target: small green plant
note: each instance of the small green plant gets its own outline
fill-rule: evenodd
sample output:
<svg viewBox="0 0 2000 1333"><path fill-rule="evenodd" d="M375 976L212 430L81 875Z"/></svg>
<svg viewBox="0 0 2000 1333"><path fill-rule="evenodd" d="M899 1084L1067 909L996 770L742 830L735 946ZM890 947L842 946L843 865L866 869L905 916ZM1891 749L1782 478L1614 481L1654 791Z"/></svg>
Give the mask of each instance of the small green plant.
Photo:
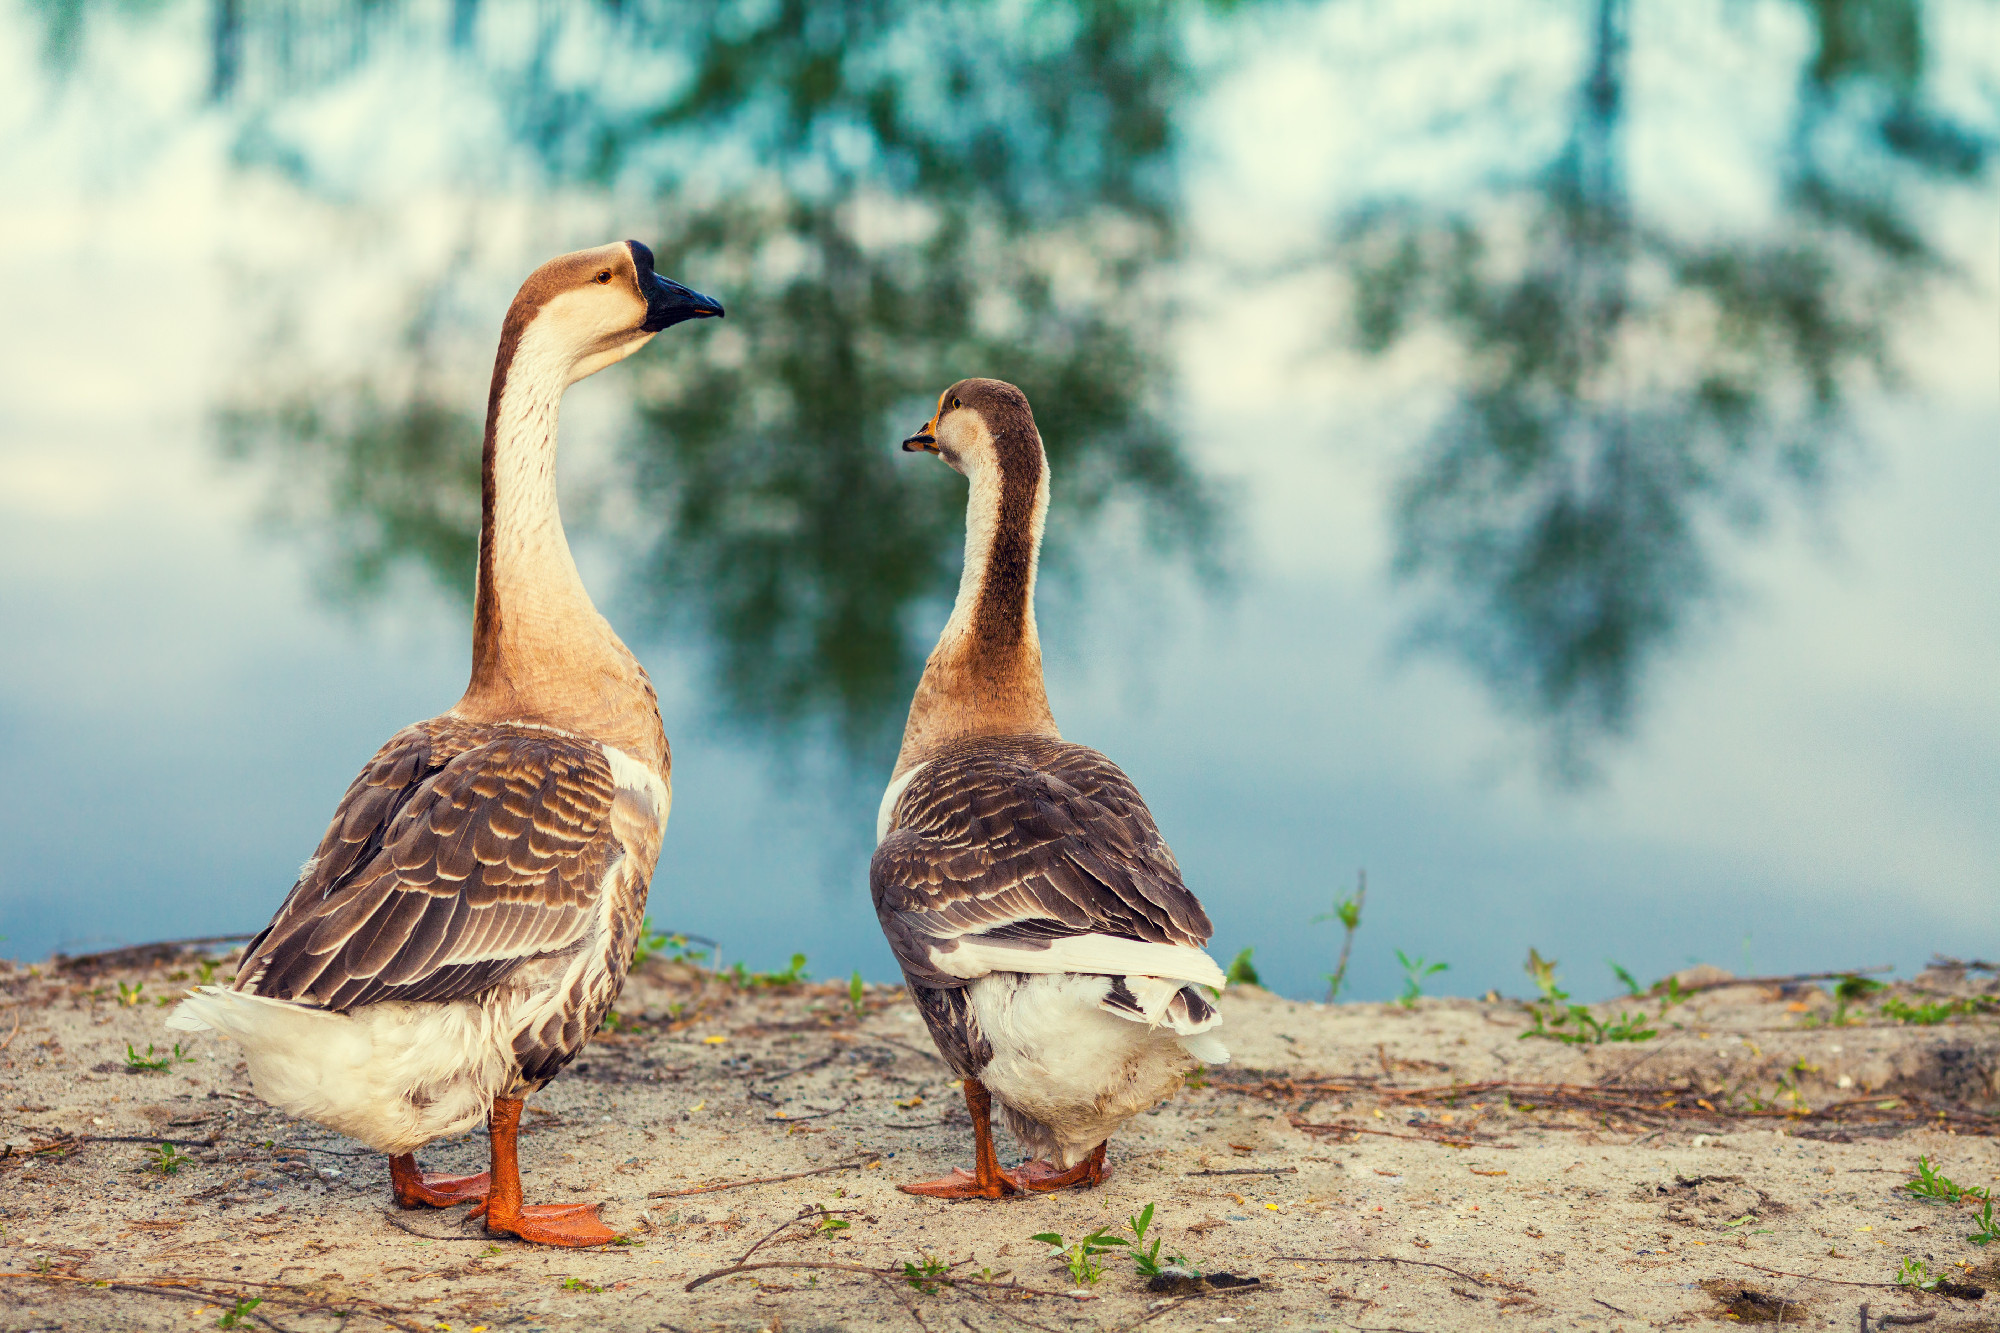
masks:
<svg viewBox="0 0 2000 1333"><path fill-rule="evenodd" d="M636 970L654 956L665 956L669 961L693 963L699 960L705 964L714 957L717 947L712 941L698 940L702 947L693 947L691 941L699 939L682 932L666 933L653 928L651 916L643 918L630 969Z"/></svg>
<svg viewBox="0 0 2000 1333"><path fill-rule="evenodd" d="M1980 1013L1989 1007L1989 1001L1964 997L1954 1000L1911 1005L1898 998L1887 999L1879 1007L1879 1013L1907 1025L1931 1026L1940 1024L1955 1016Z"/></svg>
<svg viewBox="0 0 2000 1333"><path fill-rule="evenodd" d="M215 1326L219 1328L232 1329L243 1327L245 1319L259 1306L263 1303L261 1298L243 1298L236 1301L233 1307L218 1319Z"/></svg>
<svg viewBox="0 0 2000 1333"><path fill-rule="evenodd" d="M1541 1000L1528 1006L1532 1026L1519 1039L1542 1038L1574 1045L1645 1041L1657 1036L1642 1013L1627 1013L1610 1022L1597 1019L1587 1006L1568 1003L1571 996L1556 983L1556 961L1543 959L1532 947L1525 966L1541 994Z"/></svg>
<svg viewBox="0 0 2000 1333"><path fill-rule="evenodd" d="M1744 1215L1733 1222L1726 1224L1722 1227L1722 1231L1730 1231L1745 1227L1759 1220L1756 1215L1753 1213ZM1759 1228L1742 1233L1750 1235L1768 1235L1773 1234L1772 1230Z"/></svg>
<svg viewBox="0 0 2000 1333"><path fill-rule="evenodd" d="M1906 1255L1902 1260L1900 1268L1894 1279L1897 1284L1925 1291L1934 1290L1941 1280L1941 1276L1932 1274L1927 1264L1923 1261Z"/></svg>
<svg viewBox="0 0 2000 1333"><path fill-rule="evenodd" d="M1421 982L1432 975L1449 970L1449 964L1444 962L1430 963L1422 957L1411 959L1402 950L1397 949L1396 956L1405 973L1404 991L1397 1002L1407 1009L1413 1009L1423 994Z"/></svg>
<svg viewBox="0 0 2000 1333"><path fill-rule="evenodd" d="M170 1052L157 1052L150 1042L143 1056L128 1042L125 1060L128 1069L134 1071L165 1071L176 1063L193 1063L193 1057L183 1050L181 1043L176 1042Z"/></svg>
<svg viewBox="0 0 2000 1333"><path fill-rule="evenodd" d="M202 959L197 962L198 978L199 984L206 985L213 984L217 971L218 965L215 960L207 959Z"/></svg>
<svg viewBox="0 0 2000 1333"><path fill-rule="evenodd" d="M144 983L129 984L121 980L118 984L118 996L119 1004L123 1007L135 1007L141 1004L143 999Z"/></svg>
<svg viewBox="0 0 2000 1333"><path fill-rule="evenodd" d="M850 1222L823 1211L812 1223L813 1234L823 1237L830 1237L850 1227Z"/></svg>
<svg viewBox="0 0 2000 1333"><path fill-rule="evenodd" d="M1686 1003L1691 993L1683 988L1677 976L1670 976L1655 984L1652 991L1660 997L1660 1015L1664 1015L1672 1007Z"/></svg>
<svg viewBox="0 0 2000 1333"><path fill-rule="evenodd" d="M850 979L848 994L852 1011L857 1018L865 1015L865 983L859 970L857 968Z"/></svg>
<svg viewBox="0 0 2000 1333"><path fill-rule="evenodd" d="M1990 1190L1962 1187L1937 1171L1930 1165L1926 1156L1920 1156L1917 1166L1917 1176L1904 1184L1902 1188L1913 1196L1930 1201L1956 1204L1967 1198L1978 1200L1990 1198Z"/></svg>
<svg viewBox="0 0 2000 1333"><path fill-rule="evenodd" d="M1104 1275L1100 1256L1114 1249L1128 1246L1129 1242L1123 1237L1110 1234L1109 1229L1101 1227L1073 1243L1066 1242L1060 1234L1055 1232L1036 1233L1031 1239L1049 1244L1052 1257L1063 1262L1077 1287L1093 1285Z"/></svg>
<svg viewBox="0 0 2000 1333"><path fill-rule="evenodd" d="M176 1175L183 1166L194 1160L190 1155L180 1152L173 1143L164 1141L147 1150L146 1169L155 1171L164 1176Z"/></svg>
<svg viewBox="0 0 2000 1333"><path fill-rule="evenodd" d="M1870 995L1885 988L1883 983L1857 975L1848 975L1839 979L1834 988L1835 1011L1830 1024L1834 1026L1845 1026L1848 1022L1848 1008L1860 1003Z"/></svg>
<svg viewBox="0 0 2000 1333"><path fill-rule="evenodd" d="M1164 1267L1159 1257L1162 1240L1155 1234L1150 1246L1146 1246L1146 1237L1154 1215L1155 1205L1149 1202L1140 1212L1127 1220L1134 1238L1130 1245L1130 1253L1135 1262L1139 1276L1146 1278L1158 1276ZM1167 1257L1166 1264L1188 1269L1193 1267L1183 1255L1174 1254Z"/></svg>
<svg viewBox="0 0 2000 1333"><path fill-rule="evenodd" d="M1244 948L1231 962L1226 972L1226 977L1229 983L1235 985L1261 985L1261 979L1252 961L1255 946Z"/></svg>
<svg viewBox="0 0 2000 1333"><path fill-rule="evenodd" d="M918 1262L905 1261L902 1266L903 1274L908 1285L924 1294L936 1294L943 1286L942 1280L949 1275L949 1266L940 1259L928 1253L923 1253Z"/></svg>
<svg viewBox="0 0 2000 1333"><path fill-rule="evenodd" d="M600 1032L615 1034L631 1026L628 1021L615 1010L608 1010L605 1015L600 1026Z"/></svg>
<svg viewBox="0 0 2000 1333"><path fill-rule="evenodd" d="M1626 990L1630 998L1642 998L1645 992L1632 973L1613 960L1607 959L1607 964Z"/></svg>
<svg viewBox="0 0 2000 1333"><path fill-rule="evenodd" d="M741 960L733 964L727 974L729 980L739 988L748 989L762 988L766 989L790 987L806 980L808 976L805 970L807 956L801 952L791 955L790 966L781 972L751 972Z"/></svg>
<svg viewBox="0 0 2000 1333"><path fill-rule="evenodd" d="M1972 1243L1983 1246L2000 1240L2000 1223L1996 1223L1993 1201L1988 1190L1985 1194L1983 1209L1975 1217L1975 1225L1978 1229L1966 1238Z"/></svg>
<svg viewBox="0 0 2000 1333"><path fill-rule="evenodd" d="M579 1291L589 1293L600 1293L605 1289L601 1286L592 1284L580 1278L572 1276L562 1280L560 1287L564 1290Z"/></svg>
<svg viewBox="0 0 2000 1333"><path fill-rule="evenodd" d="M1313 917L1314 923L1335 920L1341 924L1344 932L1342 944L1335 970L1327 975L1329 986L1326 1003L1333 1003L1342 987L1349 962L1353 940L1361 922L1366 890L1366 869L1358 872L1357 888L1353 896L1335 901L1333 912Z"/></svg>

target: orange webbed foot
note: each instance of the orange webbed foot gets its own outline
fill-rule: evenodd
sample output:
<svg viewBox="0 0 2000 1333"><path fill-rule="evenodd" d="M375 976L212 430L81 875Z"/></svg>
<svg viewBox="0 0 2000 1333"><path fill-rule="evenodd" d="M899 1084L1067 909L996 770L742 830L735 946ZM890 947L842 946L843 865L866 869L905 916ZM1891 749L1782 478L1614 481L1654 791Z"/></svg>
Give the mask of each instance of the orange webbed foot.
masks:
<svg viewBox="0 0 2000 1333"><path fill-rule="evenodd" d="M901 1184L897 1188L902 1192L927 1197L950 1199L979 1198L997 1198L1025 1192L1022 1183L1005 1172L996 1172L993 1180L982 1182L977 1175L956 1167L949 1176L936 1180Z"/></svg>
<svg viewBox="0 0 2000 1333"><path fill-rule="evenodd" d="M565 1247L587 1247L607 1244L619 1240L619 1235L603 1224L593 1203L522 1206L515 1217L499 1221L487 1216L487 1231L511 1234L531 1243Z"/></svg>
<svg viewBox="0 0 2000 1333"><path fill-rule="evenodd" d="M392 1181L396 1202L405 1209L421 1207L447 1208L468 1202L484 1202L490 1186L490 1173L483 1172L468 1176L450 1176L418 1172L407 1173L393 1173Z"/></svg>
<svg viewBox="0 0 2000 1333"><path fill-rule="evenodd" d="M1112 1175L1101 1147L1069 1170L1060 1170L1045 1160L1037 1159L1021 1164L1016 1173L1023 1186L1035 1192L1053 1192L1065 1189L1100 1185Z"/></svg>

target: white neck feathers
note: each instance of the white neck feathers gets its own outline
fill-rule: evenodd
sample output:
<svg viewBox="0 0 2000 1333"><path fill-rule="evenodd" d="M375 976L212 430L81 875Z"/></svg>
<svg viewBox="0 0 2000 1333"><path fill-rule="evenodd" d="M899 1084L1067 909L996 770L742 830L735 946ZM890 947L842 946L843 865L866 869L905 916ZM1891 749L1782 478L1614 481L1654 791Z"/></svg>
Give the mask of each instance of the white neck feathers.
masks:
<svg viewBox="0 0 2000 1333"><path fill-rule="evenodd" d="M557 349L530 324L519 343L497 406L493 457L492 568L497 590L506 598L508 619L540 620L550 615L582 615L601 622L578 573L561 518L555 480L560 400L568 385L572 359Z"/></svg>
<svg viewBox="0 0 2000 1333"><path fill-rule="evenodd" d="M1033 599L1049 494L1048 472L1037 451L1033 463L1015 456L1016 475L1010 477L990 446L968 460L967 530L964 565L953 611L928 662L913 701L894 775L902 776L944 743L970 736L1059 735L1047 703Z"/></svg>

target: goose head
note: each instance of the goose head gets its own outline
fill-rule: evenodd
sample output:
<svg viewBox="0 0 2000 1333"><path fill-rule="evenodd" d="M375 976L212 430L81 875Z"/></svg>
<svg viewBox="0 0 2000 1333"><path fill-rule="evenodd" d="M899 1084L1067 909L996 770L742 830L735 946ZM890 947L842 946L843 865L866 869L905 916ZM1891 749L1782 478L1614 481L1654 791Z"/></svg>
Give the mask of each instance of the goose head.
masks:
<svg viewBox="0 0 2000 1333"><path fill-rule="evenodd" d="M561 376L562 384L574 383L632 354L663 330L683 321L725 314L718 302L656 273L650 248L630 240L562 255L542 265L527 279L511 305L503 331L503 347L511 343L515 365L528 361Z"/></svg>
<svg viewBox="0 0 2000 1333"><path fill-rule="evenodd" d="M1042 447L1027 398L1018 387L1000 380L968 378L950 386L940 396L935 414L918 431L902 441L904 451L934 453L955 470L971 478L1004 471L1039 472L1043 466Z"/></svg>

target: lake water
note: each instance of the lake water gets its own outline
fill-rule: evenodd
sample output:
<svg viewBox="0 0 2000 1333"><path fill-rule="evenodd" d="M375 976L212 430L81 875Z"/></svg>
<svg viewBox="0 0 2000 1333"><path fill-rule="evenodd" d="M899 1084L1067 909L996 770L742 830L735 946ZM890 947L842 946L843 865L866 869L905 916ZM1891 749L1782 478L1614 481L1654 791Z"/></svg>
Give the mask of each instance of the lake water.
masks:
<svg viewBox="0 0 2000 1333"><path fill-rule="evenodd" d="M393 729L450 705L466 676L480 416L498 320L519 278L549 254L630 235L729 309L573 390L564 413L563 507L593 594L654 675L675 754L675 803L651 913L763 969L804 951L813 975L894 976L865 886L875 809L911 687L957 583L963 483L896 444L959 375L1010 377L1034 400L1056 475L1042 622L1057 721L1131 772L1215 922L1218 956L1250 948L1267 985L1320 994L1339 931L1317 917L1368 871L1349 995L1395 994L1405 953L1451 964L1432 992L1522 991L1531 946L1589 998L1615 990L1607 957L1646 979L1698 960L1762 973L2000 955L2000 197L2000 18L1990 5L1605 0L1201 6L390 3L0 8L0 798L0 950L21 957L260 927L359 765Z"/></svg>

